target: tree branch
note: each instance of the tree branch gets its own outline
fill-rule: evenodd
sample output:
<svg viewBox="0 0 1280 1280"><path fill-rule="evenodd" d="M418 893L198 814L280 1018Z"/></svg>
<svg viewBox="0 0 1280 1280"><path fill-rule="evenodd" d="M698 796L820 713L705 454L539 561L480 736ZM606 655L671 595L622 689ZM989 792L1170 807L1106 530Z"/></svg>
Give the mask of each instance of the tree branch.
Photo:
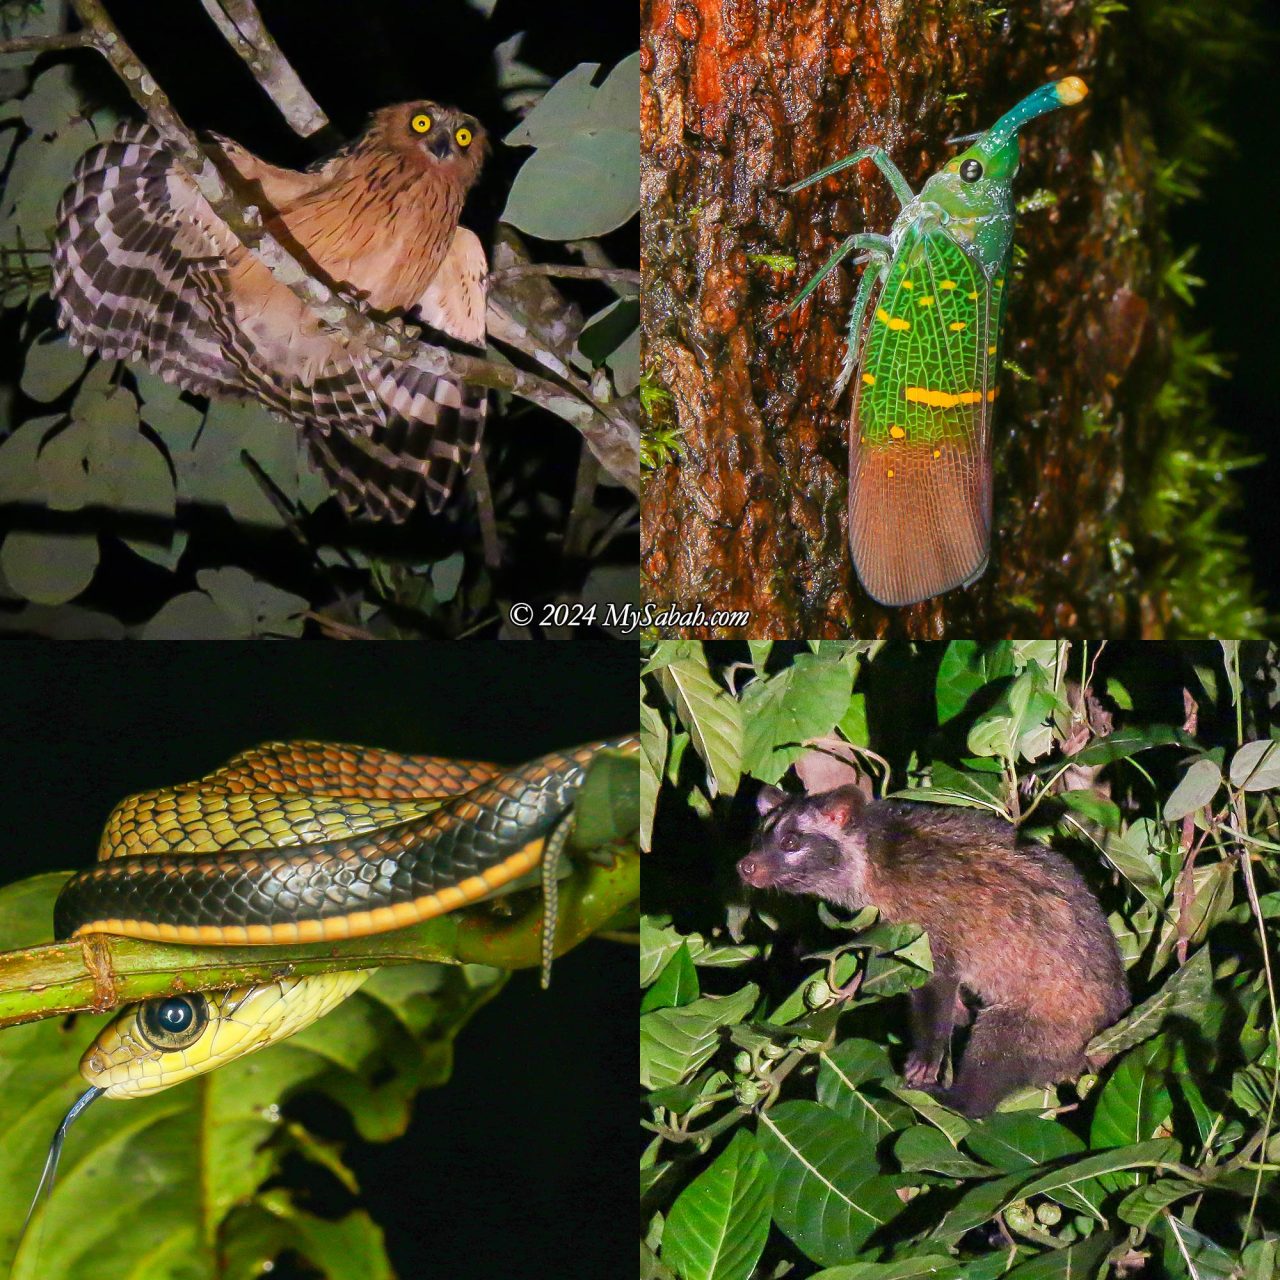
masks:
<svg viewBox="0 0 1280 1280"><path fill-rule="evenodd" d="M233 49L241 58L295 132L306 138L329 125L329 119L310 94L267 30L253 0L200 0L204 8Z"/></svg>
<svg viewBox="0 0 1280 1280"><path fill-rule="evenodd" d="M0 1027L83 1011L102 1012L118 1005L182 991L223 989L290 976L413 963L486 964L505 970L538 966L542 905L540 901L519 915L502 918L489 905L444 915L403 930L336 942L274 946L191 947L96 935L91 938L0 953ZM570 950L639 898L639 850L618 851L610 864L576 860L561 887L557 917L556 954ZM64 874L48 874L50 899L67 879Z"/></svg>

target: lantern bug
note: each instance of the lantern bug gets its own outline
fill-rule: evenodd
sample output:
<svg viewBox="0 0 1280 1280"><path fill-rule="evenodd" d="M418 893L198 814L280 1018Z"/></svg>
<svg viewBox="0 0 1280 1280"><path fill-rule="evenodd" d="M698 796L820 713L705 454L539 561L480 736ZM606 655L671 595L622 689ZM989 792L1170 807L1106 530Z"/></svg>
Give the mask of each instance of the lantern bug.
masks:
<svg viewBox="0 0 1280 1280"><path fill-rule="evenodd" d="M998 356L1015 219L1011 184L1019 161L1018 129L1034 118L1084 99L1088 88L1073 75L1042 86L1005 114L986 132L959 139L973 144L931 176L917 196L882 147L867 146L783 190L794 192L865 160L874 162L903 206L887 236L863 232L848 237L789 305L788 312L802 304L837 264L857 250L853 263L868 262L856 293L837 396L857 369L850 433L849 534L855 571L868 593L881 604L901 607L973 582L985 571L989 554L992 495L992 414L997 394ZM876 304L864 340L862 328L874 294Z"/></svg>

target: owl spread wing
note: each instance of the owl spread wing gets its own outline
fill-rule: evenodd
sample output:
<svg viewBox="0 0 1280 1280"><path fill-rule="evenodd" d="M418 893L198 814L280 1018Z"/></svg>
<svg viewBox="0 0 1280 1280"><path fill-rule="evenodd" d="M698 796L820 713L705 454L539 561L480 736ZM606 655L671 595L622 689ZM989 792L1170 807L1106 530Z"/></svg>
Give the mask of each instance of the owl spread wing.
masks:
<svg viewBox="0 0 1280 1280"><path fill-rule="evenodd" d="M345 510L402 521L420 501L438 513L478 447L485 409L484 393L376 353L346 347L236 239L148 125L130 125L83 156L59 207L53 273L60 320L78 346L110 358L140 359L166 379L198 394L251 396L300 427L314 462L328 475ZM484 252L475 236L459 227L422 303L427 322L462 341L484 344ZM237 145L222 141L223 152L241 175L257 183L265 199L287 204L312 183L330 178L325 169L300 175L261 163Z"/></svg>

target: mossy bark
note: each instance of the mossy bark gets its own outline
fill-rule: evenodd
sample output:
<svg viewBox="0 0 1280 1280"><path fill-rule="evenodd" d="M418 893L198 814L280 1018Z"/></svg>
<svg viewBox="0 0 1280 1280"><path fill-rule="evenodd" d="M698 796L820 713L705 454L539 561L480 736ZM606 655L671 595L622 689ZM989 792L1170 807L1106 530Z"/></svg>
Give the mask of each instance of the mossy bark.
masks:
<svg viewBox="0 0 1280 1280"><path fill-rule="evenodd" d="M1165 553L1144 531L1143 504L1160 432L1153 405L1169 369L1175 314L1158 284L1160 200L1150 195L1153 148L1146 113L1126 103L1124 62L1089 4L1045 0L1000 10L956 0L642 0L643 329L647 375L668 391L684 452L645 478L642 543L645 598L661 607L749 610L747 627L669 626L664 634L772 637L1163 634L1172 612L1155 564ZM882 609L854 579L846 538L849 393L832 405L859 268L839 267L795 315L770 323L845 237L858 230L887 231L898 209L892 193L869 162L791 196L778 189L867 144L883 145L915 189L953 153L948 137L982 130L1038 84L1067 73L1081 75L1092 91L1085 103L1026 127L1014 197L1051 193L1020 215L1003 353L1021 372L1003 371L995 429L995 524L990 568L976 585L905 609ZM780 269L774 255L795 256L796 270Z"/></svg>

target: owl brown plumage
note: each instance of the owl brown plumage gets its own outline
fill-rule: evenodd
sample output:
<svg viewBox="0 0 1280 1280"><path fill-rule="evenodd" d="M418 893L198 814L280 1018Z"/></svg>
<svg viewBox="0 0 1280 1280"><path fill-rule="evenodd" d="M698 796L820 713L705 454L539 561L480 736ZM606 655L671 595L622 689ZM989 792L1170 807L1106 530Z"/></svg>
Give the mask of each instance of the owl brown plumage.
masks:
<svg viewBox="0 0 1280 1280"><path fill-rule="evenodd" d="M81 158L57 212L52 291L71 341L106 358L134 358L194 394L252 396L300 427L313 458L330 478L346 510L399 521L421 500L438 512L478 446L485 409L485 393L377 353L348 349L236 239L148 124L129 124ZM229 139L216 138L215 162L248 189L272 234L310 271L384 318L415 310L423 322L465 343L483 346L485 254L475 234L457 224L463 200L481 170L486 134L472 117L427 101L381 109L359 140L308 172L269 166Z"/></svg>

